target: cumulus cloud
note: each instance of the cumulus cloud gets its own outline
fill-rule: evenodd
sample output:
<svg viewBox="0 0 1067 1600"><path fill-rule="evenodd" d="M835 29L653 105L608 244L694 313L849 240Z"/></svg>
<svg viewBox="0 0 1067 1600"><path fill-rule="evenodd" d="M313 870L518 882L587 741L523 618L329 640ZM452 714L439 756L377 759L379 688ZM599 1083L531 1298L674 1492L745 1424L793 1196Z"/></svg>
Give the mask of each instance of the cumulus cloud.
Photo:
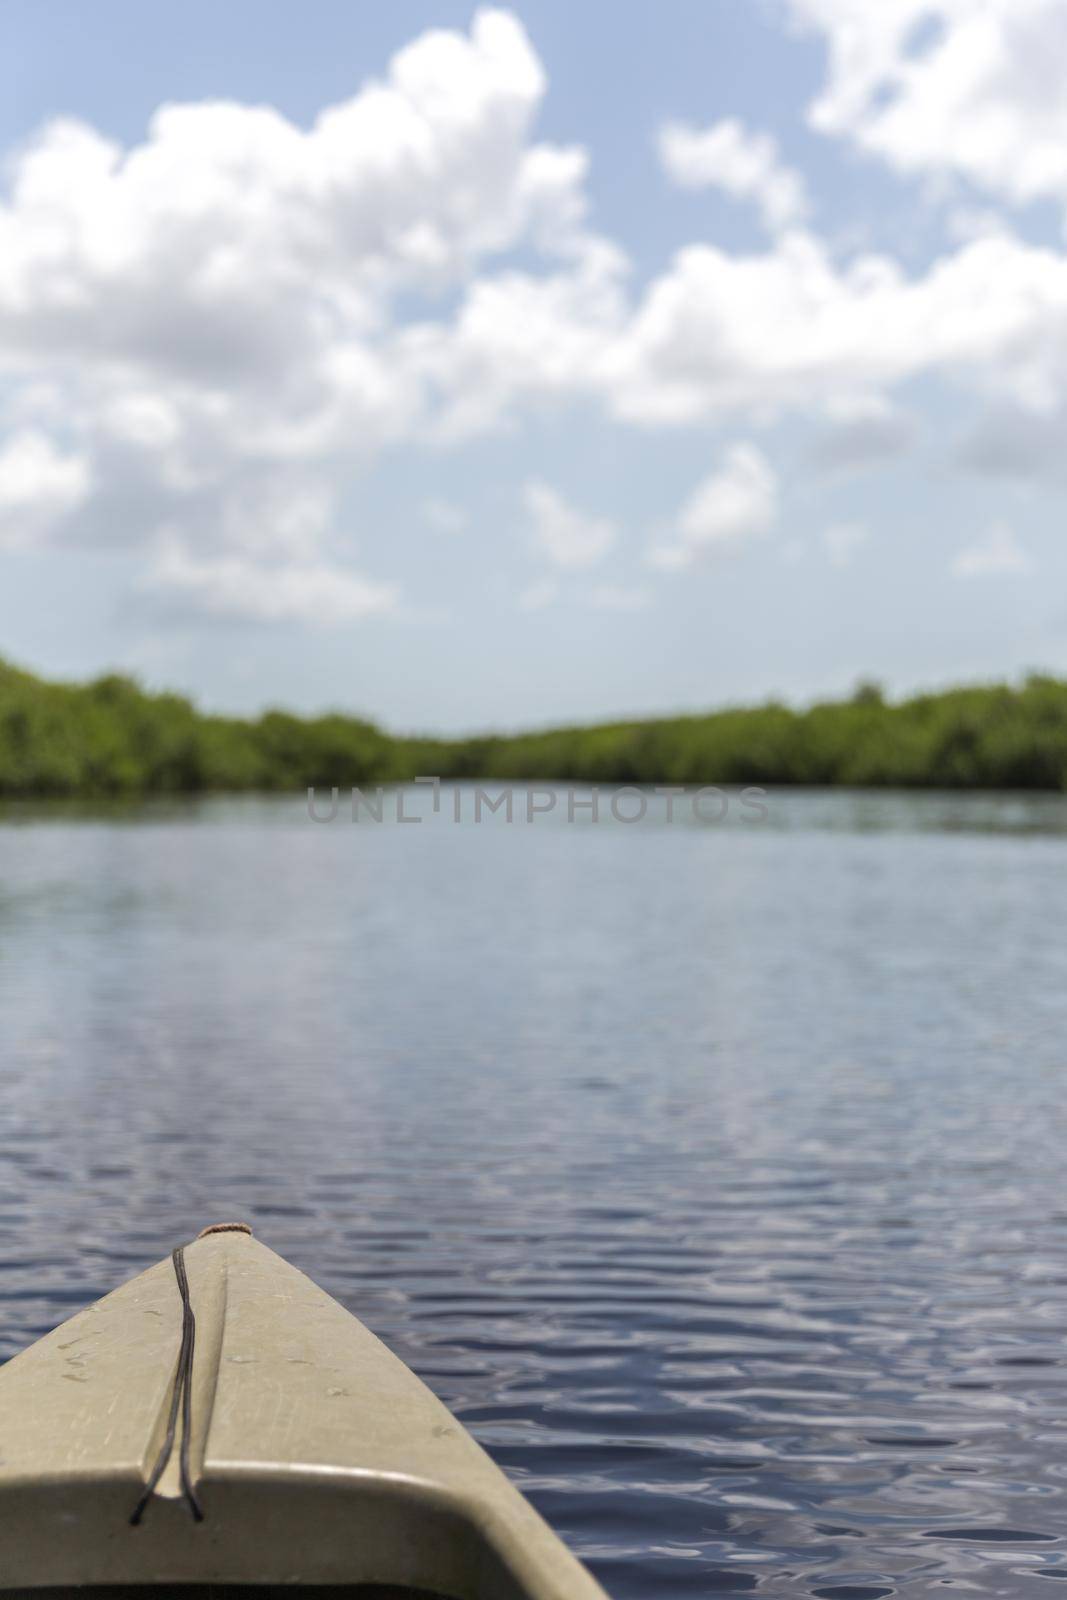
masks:
<svg viewBox="0 0 1067 1600"><path fill-rule="evenodd" d="M546 75L518 20L503 11L479 11L467 33L433 28L401 51L382 75L302 129L272 109L217 102L161 108L142 142L126 150L81 122L53 122L15 154L0 215L0 539L143 543L156 587L213 616L237 603L218 599L247 579L254 614L292 615L336 580L330 615L367 615L382 585L354 571L355 554L340 528L344 486L377 452L401 445L453 446L538 408L592 407L624 425L671 428L722 422L752 429L790 410L829 419L813 458L823 468L849 466L905 448L910 426L892 402L898 386L929 374L951 381L1053 440L1067 412L1067 257L989 226L967 235L924 269L908 271L890 256L838 252L805 226L806 198L768 139L734 123L664 129L660 151L677 182L715 185L759 205L775 233L764 249L735 255L707 243L685 245L643 288L631 284L624 251L588 230L585 151L538 142L533 132ZM829 78L812 112L817 127L852 138L905 171L961 175L1008 199L1067 193L1055 15L1061 0L885 0L787 0L798 19L823 31L830 45ZM777 491L771 469L752 445L736 447L683 511L660 560L685 565L701 549L737 542L772 520ZM526 501L542 554L560 570L596 564L613 541L612 525L535 482ZM941 32L916 33L925 16L940 18Z"/></svg>
<svg viewBox="0 0 1067 1600"><path fill-rule="evenodd" d="M56 322L86 355L105 341L135 360L197 378L222 370L227 378L288 369L294 352L314 340L317 318L341 311L347 327L373 327L384 289L455 283L483 256L536 233L540 244L560 242L572 233L582 214L583 152L527 144L532 116L546 87L543 70L518 21L504 12L484 11L476 15L469 37L437 29L425 34L394 57L386 81L369 83L349 101L326 109L305 132L271 109L224 102L166 106L155 114L145 143L126 153L83 123L55 122L19 156L3 225L3 310L17 302L24 317L20 338L57 336ZM262 312L280 301L296 316L263 322ZM169 291L168 315L160 316L161 290Z"/></svg>
<svg viewBox="0 0 1067 1600"><path fill-rule="evenodd" d="M997 524L984 535L958 553L951 565L952 575L962 578L996 577L1025 574L1033 570L1033 562L1018 540L1013 530L1005 524Z"/></svg>
<svg viewBox="0 0 1067 1600"><path fill-rule="evenodd" d="M185 593L209 600L210 584L190 575L233 557L224 583L282 545L316 577L298 592L315 593L328 518L300 511L379 448L424 431L433 389L432 343L394 325L393 299L400 293L430 298L464 284L486 258L522 244L573 267L593 245L583 235L585 154L530 141L531 123L545 89L544 71L518 20L503 11L478 12L469 33L432 29L394 56L387 74L301 129L270 108L218 102L165 106L154 116L144 142L126 151L83 123L60 119L30 140L12 160L9 196L0 206L0 378L7 380L0 429L19 427L3 446L7 500L17 510L32 486L22 530L97 543L106 522L124 521L148 546L168 535L186 548ZM249 511L249 486L283 478L288 509ZM354 615L363 602L342 582L337 606ZM263 592L295 594L270 571Z"/></svg>
<svg viewBox="0 0 1067 1600"><path fill-rule="evenodd" d="M579 397L603 401L612 381L610 354L631 312L624 290L627 262L621 251L603 239L583 239L561 269L538 274L514 269L480 276L468 287L452 320L421 322L405 330L398 342L398 356L426 387L432 410L425 429L446 444L505 426L516 408L525 403L564 405Z"/></svg>
<svg viewBox="0 0 1067 1600"><path fill-rule="evenodd" d="M817 235L794 229L756 253L733 254L710 244L685 245L635 299L626 294L625 266L608 245L590 246L580 261L543 276L515 270L473 282L452 319L408 330L407 353L434 390L440 409L438 424L452 439L501 424L522 404L597 402L616 421L666 429L742 417L760 425L790 411L824 410L838 439L827 442L827 467L904 449L911 427L890 400L894 388L927 374L1036 414L1067 403L1067 259L1060 251L1026 244L1007 232L973 238L913 274L884 253L841 259Z"/></svg>
<svg viewBox="0 0 1067 1600"><path fill-rule="evenodd" d="M395 611L398 597L396 586L376 583L336 565L323 562L286 562L270 564L238 556L198 557L176 542L161 551L141 586L164 610L216 619L263 622L296 622L315 625L335 625Z"/></svg>
<svg viewBox="0 0 1067 1600"><path fill-rule="evenodd" d="M540 554L556 567L563 569L580 569L592 566L601 561L615 540L616 529L609 519L584 512L573 507L552 487L540 480L530 480L523 489L523 503L529 519L534 543Z"/></svg>
<svg viewBox="0 0 1067 1600"><path fill-rule="evenodd" d="M670 570L686 567L703 553L732 551L770 530L777 512L777 479L765 456L751 443L738 443L727 450L719 467L699 484L682 507L671 538L654 546L649 556L653 564Z"/></svg>
<svg viewBox="0 0 1067 1600"><path fill-rule="evenodd" d="M802 176L781 162L776 143L770 135L751 132L735 119L724 119L703 130L677 121L665 124L658 134L658 151L665 173L681 188L696 189L714 187L737 199L755 203L767 227L774 231L800 224L810 209Z"/></svg>
<svg viewBox="0 0 1067 1600"><path fill-rule="evenodd" d="M34 534L47 529L85 502L91 487L91 472L86 458L76 453L64 453L46 434L25 427L10 435L0 448L0 543L17 544L29 541Z"/></svg>
<svg viewBox="0 0 1067 1600"><path fill-rule="evenodd" d="M842 266L817 237L796 232L757 256L731 255L711 245L686 246L651 287L605 359L613 407L622 418L666 426L745 411L760 419L857 393L882 393L903 381L931 371L1039 409L1067 391L1067 262L1062 254L1004 237L978 239L935 261L926 273L910 278L892 258L866 255Z"/></svg>
<svg viewBox="0 0 1067 1600"><path fill-rule="evenodd" d="M1067 13L1059 0L856 0L786 0L796 20L823 32L829 48L829 78L810 109L811 124L821 132L846 137L905 175L961 178L1017 204L1043 198L1067 200L1067 102L1063 94L1063 62L1067 54Z"/></svg>

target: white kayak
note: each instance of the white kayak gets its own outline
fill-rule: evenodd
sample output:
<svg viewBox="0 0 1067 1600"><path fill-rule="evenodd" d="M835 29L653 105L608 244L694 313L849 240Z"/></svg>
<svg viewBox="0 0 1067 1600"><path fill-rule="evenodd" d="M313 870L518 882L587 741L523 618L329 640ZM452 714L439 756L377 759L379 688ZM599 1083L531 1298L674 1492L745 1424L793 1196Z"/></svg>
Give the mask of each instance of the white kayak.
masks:
<svg viewBox="0 0 1067 1600"><path fill-rule="evenodd" d="M410 1370L342 1306L239 1225L221 1225L75 1316L0 1368L0 1594L95 1585L95 1600L182 1585L240 1588L246 1600L290 1586L322 1586L364 1600L433 1595L455 1600L606 1600L601 1588L459 1423Z"/></svg>

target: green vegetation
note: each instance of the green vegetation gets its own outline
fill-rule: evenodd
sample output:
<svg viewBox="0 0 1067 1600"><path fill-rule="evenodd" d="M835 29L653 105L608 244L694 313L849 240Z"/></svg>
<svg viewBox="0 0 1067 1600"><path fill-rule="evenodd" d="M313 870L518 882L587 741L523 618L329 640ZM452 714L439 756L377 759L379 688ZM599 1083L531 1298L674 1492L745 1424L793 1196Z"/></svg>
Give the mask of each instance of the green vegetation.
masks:
<svg viewBox="0 0 1067 1600"><path fill-rule="evenodd" d="M0 796L85 798L222 791L301 791L308 785L373 785L429 774L458 779L568 780L603 783L763 784L1046 789L1067 789L1067 682L1035 674L1021 685L959 688L888 704L876 685L862 684L850 698L797 711L778 703L699 715L453 740L394 738L366 720L335 714L303 719L277 709L252 720L203 715L180 695L147 693L129 678L110 674L86 685L50 684L0 661Z"/></svg>

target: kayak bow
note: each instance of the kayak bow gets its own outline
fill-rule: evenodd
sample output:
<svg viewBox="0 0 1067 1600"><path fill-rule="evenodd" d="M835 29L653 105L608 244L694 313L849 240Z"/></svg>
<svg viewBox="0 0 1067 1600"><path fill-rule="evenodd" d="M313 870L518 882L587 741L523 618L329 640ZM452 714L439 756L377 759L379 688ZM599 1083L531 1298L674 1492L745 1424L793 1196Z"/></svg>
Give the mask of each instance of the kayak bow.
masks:
<svg viewBox="0 0 1067 1600"><path fill-rule="evenodd" d="M355 1317L240 1225L223 1225L134 1279L35 1343L0 1369L0 1584L5 1592L87 1585L143 1589L171 1585L333 1585L354 1596L431 1594L454 1600L605 1600L602 1590L446 1408Z"/></svg>

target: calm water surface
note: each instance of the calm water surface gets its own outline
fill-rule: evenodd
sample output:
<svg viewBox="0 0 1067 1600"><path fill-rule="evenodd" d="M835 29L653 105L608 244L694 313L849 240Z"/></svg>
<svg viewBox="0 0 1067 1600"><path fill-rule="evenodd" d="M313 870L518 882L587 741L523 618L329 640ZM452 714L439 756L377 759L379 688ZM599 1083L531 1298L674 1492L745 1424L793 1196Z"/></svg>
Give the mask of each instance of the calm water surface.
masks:
<svg viewBox="0 0 1067 1600"><path fill-rule="evenodd" d="M312 825L299 801L210 802L106 815L12 809L0 814L0 1331L6 1356L212 1220L240 1216L365 1320L442 1395L620 1600L744 1594L871 1600L884 1595L1042 1596L1041 1581L1067 1578L1067 940L1067 802L1046 798L772 794L769 818L728 825L644 824Z"/></svg>

